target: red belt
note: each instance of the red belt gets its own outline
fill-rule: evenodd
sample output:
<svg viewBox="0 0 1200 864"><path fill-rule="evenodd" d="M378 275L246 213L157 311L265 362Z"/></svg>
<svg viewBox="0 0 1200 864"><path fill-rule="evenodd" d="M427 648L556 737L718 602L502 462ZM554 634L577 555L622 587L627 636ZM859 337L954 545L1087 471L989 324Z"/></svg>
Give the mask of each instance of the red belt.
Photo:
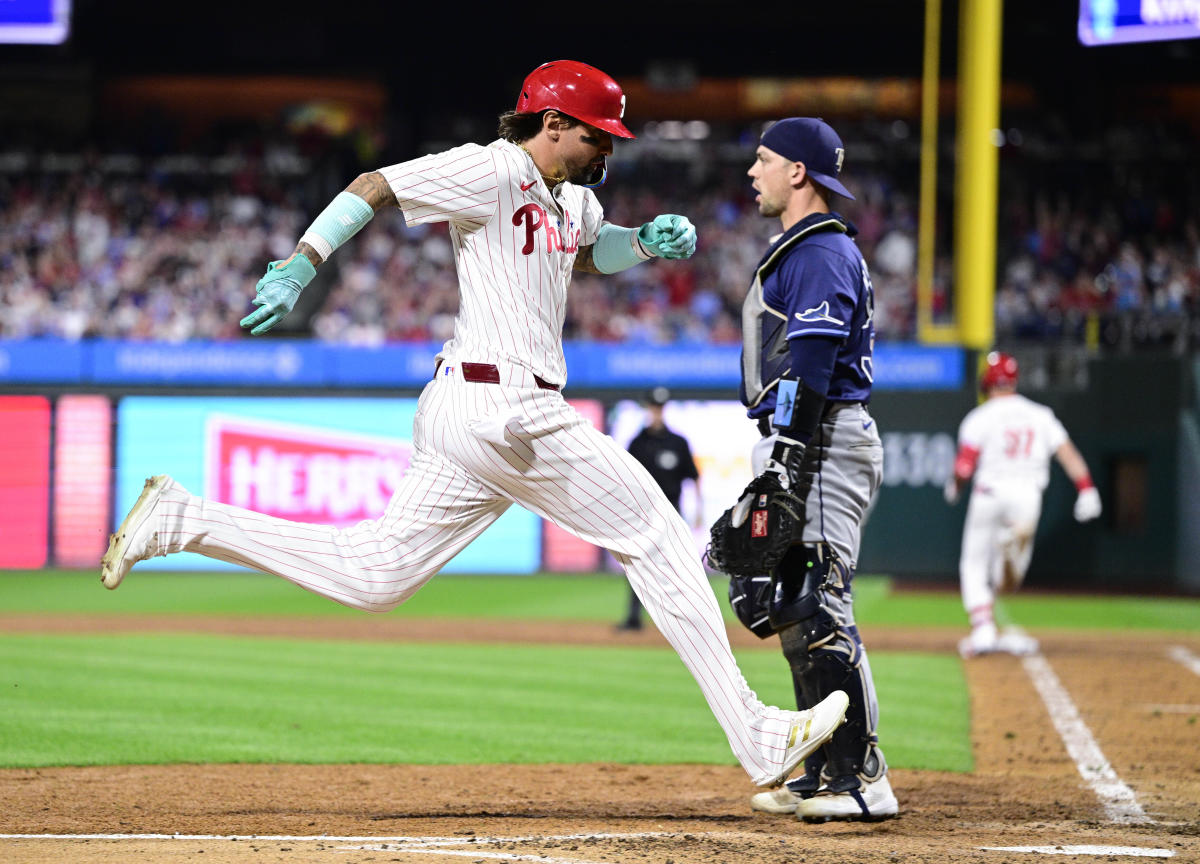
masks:
<svg viewBox="0 0 1200 864"><path fill-rule="evenodd" d="M464 362L459 364L461 369L464 380L469 382L499 384L500 380L499 368L495 364L473 363ZM537 386L542 389L557 391L561 388L557 385L547 382L534 373L533 377ZM436 368L440 369L441 361L439 360Z"/></svg>

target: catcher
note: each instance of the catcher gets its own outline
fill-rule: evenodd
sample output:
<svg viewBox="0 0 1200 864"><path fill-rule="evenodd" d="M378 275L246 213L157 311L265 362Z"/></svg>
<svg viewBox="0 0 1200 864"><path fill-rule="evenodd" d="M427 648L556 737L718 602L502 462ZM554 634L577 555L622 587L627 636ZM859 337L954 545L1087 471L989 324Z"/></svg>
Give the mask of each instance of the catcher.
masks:
<svg viewBox="0 0 1200 864"><path fill-rule="evenodd" d="M853 616L851 590L863 519L882 478L882 447L876 424L867 409L872 384L873 290L866 263L852 238L857 229L829 207L834 195L853 198L838 179L845 150L833 128L816 118L789 118L767 129L749 171L761 215L780 218L783 230L760 260L743 306L742 400L763 435L752 453L756 476L737 503L712 526L709 565L730 575L730 601L741 622L762 638L778 632L799 707L812 706L837 688L851 696L846 721L820 750L805 761L805 773L779 788L753 795L752 809L793 814L806 821L883 819L898 813L877 739L878 709L870 668Z"/></svg>

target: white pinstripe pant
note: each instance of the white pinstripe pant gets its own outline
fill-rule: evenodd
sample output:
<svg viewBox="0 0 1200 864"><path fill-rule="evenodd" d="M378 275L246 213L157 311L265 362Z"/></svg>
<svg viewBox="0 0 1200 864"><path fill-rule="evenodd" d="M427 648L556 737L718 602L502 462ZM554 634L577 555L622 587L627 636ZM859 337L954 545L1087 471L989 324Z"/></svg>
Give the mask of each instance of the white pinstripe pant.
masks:
<svg viewBox="0 0 1200 864"><path fill-rule="evenodd" d="M447 361L421 395L414 424L414 452L410 467L381 517L345 529L287 521L190 495L178 485L168 486L156 509L161 553L188 551L278 575L306 589L354 608L383 612L406 600L515 502L584 539L610 550L626 569L628 579L657 626L694 676L740 763L756 783L775 775L785 753L789 722L781 709L765 706L746 683L733 656L719 609L685 524L646 470L612 439L593 428L556 391L537 388L526 370L509 366L499 384L464 382L456 362Z"/></svg>
<svg viewBox="0 0 1200 864"><path fill-rule="evenodd" d="M1031 562L1033 542L1042 506L1042 490L1035 485L1020 483L992 484L986 487L976 483L971 494L964 523L960 560L960 587L964 607L973 623L992 623L995 595L1003 584L1006 561L1013 572L1018 586L1022 581Z"/></svg>

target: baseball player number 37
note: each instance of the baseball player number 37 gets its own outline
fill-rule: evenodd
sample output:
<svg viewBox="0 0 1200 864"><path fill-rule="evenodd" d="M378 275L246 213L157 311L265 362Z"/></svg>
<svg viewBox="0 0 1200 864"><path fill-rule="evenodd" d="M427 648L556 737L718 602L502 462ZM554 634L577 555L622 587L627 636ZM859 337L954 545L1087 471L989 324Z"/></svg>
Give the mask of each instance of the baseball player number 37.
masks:
<svg viewBox="0 0 1200 864"><path fill-rule="evenodd" d="M272 263L256 289L255 310L241 322L258 335L286 315L321 263L381 209L399 207L409 225L449 222L460 285L460 305L453 336L441 349L435 374L420 396L414 424L412 462L381 517L346 529L289 522L194 496L166 475L153 476L117 531L102 562L103 584L115 589L136 561L186 550L270 573L343 604L368 611L388 611L413 594L514 503L613 553L656 624L695 678L740 763L758 785L777 784L832 734L844 718L848 697L840 690L802 712L764 705L746 683L731 652L722 617L684 522L647 471L630 454L576 413L559 392L567 379L561 333L571 272L614 273L653 257L686 259L696 249L695 229L683 215L663 214L634 229L608 223L593 188L603 181L614 137L633 138L623 122L624 95L614 79L584 62L556 61L537 67L524 81L515 109L499 117L499 138L486 146L467 144L360 175L316 218L289 259Z"/></svg>
<svg viewBox="0 0 1200 864"><path fill-rule="evenodd" d="M993 610L996 593L1016 590L1023 581L1032 558L1034 537L1041 510L1043 492L1049 481L1049 459L1056 458L1078 490L1073 514L1078 521L1085 522L1101 515L1101 501L1084 460L1052 410L1017 393L1019 370L1016 358L1003 352L991 352L984 360L979 386L984 401L965 416L958 431L959 446L953 473L944 489L947 503L955 503L963 487L973 478L973 485L964 525L960 569L962 599L971 623L971 633L959 643L960 653L965 657L996 652L1028 654L1039 650L1036 641L1024 633L997 631Z"/></svg>

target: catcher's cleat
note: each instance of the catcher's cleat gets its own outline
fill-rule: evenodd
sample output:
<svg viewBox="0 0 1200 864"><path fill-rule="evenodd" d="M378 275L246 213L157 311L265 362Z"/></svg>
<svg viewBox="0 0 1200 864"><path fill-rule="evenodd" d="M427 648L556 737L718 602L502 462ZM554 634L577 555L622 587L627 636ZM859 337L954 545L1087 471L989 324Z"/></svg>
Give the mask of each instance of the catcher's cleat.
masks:
<svg viewBox="0 0 1200 864"><path fill-rule="evenodd" d="M156 521L152 517L154 508L167 485L173 482L168 475L162 474L148 478L141 494L115 533L110 535L108 548L101 562L101 576L103 585L109 589L116 589L135 563L153 557L158 551Z"/></svg>
<svg viewBox="0 0 1200 864"><path fill-rule="evenodd" d="M886 775L878 780L846 791L836 792L826 787L811 798L798 800L795 812L798 819L810 822L822 822L834 820L853 821L876 821L894 817L898 814L898 803Z"/></svg>
<svg viewBox="0 0 1200 864"><path fill-rule="evenodd" d="M791 721L787 750L779 770L775 775L758 784L762 786L778 786L810 755L829 739L844 721L849 702L847 694L841 690L835 690L813 708L794 712L785 712Z"/></svg>

